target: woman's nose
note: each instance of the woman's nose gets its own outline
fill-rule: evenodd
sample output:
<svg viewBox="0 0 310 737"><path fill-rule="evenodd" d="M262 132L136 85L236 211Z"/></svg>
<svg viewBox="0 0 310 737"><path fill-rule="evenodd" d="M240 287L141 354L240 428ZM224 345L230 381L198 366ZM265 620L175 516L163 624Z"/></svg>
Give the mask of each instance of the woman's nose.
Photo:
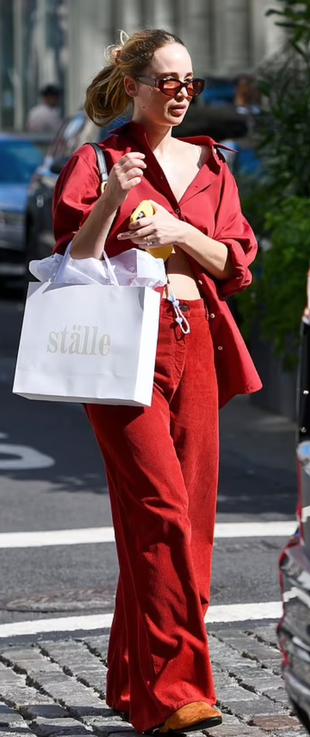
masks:
<svg viewBox="0 0 310 737"><path fill-rule="evenodd" d="M180 96L182 98L189 98L189 97L186 85L184 84L177 94L178 98Z"/></svg>

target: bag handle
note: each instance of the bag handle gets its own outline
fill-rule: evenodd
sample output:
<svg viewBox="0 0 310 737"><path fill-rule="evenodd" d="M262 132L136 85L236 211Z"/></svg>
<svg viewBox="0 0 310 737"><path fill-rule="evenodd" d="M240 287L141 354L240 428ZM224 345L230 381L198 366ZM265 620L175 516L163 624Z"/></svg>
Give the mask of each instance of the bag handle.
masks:
<svg viewBox="0 0 310 737"><path fill-rule="evenodd" d="M98 167L101 185L101 192L103 193L109 176L107 168L105 156L103 151L101 147L96 143L92 142L88 142L88 145L92 146L95 151L97 159L97 165ZM118 287L118 282L111 264L105 250L103 250L103 255L111 283Z"/></svg>
<svg viewBox="0 0 310 737"><path fill-rule="evenodd" d="M103 193L108 177L108 173L104 154L100 146L95 143L88 143L95 149L101 184L101 190ZM54 278L54 282L61 282L64 270L70 258L72 241L68 245L60 265ZM120 286L119 285L109 258L104 250L103 254L107 269L111 283L116 286Z"/></svg>
<svg viewBox="0 0 310 737"><path fill-rule="evenodd" d="M62 279L63 273L68 262L70 258L72 241L70 241L66 248L66 250L60 263L56 273L54 276L53 281L55 283L62 283Z"/></svg>
<svg viewBox="0 0 310 737"><path fill-rule="evenodd" d="M95 150L101 185L101 191L103 194L108 178L108 173L107 169L106 160L102 148L98 144L93 142L89 142L88 146L89 144Z"/></svg>

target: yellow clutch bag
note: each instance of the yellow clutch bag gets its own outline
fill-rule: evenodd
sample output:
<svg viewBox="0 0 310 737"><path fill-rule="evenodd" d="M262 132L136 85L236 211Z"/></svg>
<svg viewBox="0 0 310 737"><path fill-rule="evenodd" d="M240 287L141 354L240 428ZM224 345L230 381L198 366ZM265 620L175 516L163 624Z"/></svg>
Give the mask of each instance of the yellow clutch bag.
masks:
<svg viewBox="0 0 310 737"><path fill-rule="evenodd" d="M132 213L130 218L130 222L134 222L139 219L143 217L150 217L154 214L154 210L152 205L149 200L142 200L139 205ZM165 261L167 260L173 251L173 245L169 245L167 246L159 247L155 248L145 249L147 252L156 258L161 258Z"/></svg>

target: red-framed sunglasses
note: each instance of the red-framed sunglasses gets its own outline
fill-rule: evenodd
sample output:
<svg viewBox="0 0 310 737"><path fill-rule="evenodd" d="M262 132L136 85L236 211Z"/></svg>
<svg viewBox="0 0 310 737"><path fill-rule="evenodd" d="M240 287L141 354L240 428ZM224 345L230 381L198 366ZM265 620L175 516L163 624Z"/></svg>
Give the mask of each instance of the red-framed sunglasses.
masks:
<svg viewBox="0 0 310 737"><path fill-rule="evenodd" d="M185 87L189 97L194 97L200 95L204 88L205 84L205 80L200 78L195 78L185 81L181 81L173 77L159 78L154 78L141 75L135 78L138 81L146 85L159 88L162 93L170 97L173 97L180 92L183 87Z"/></svg>

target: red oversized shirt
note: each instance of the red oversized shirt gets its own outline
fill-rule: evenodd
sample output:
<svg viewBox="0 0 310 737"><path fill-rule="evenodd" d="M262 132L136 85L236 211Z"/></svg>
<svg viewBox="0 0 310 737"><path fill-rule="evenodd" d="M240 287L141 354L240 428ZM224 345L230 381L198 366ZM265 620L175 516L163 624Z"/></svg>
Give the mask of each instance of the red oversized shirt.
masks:
<svg viewBox="0 0 310 737"><path fill-rule="evenodd" d="M114 132L102 145L108 170L126 153L133 151L144 152L147 166L141 183L130 191L126 201L120 208L106 240L105 249L110 257L130 248L128 244L117 240L117 234L128 229L130 215L142 200L151 199L163 206L173 215L191 224L212 238L227 245L230 251L234 270L233 276L225 281L216 280L192 257L188 257L199 286L208 306L210 315L210 327L213 339L219 391L219 402L220 408L237 394L251 393L260 389L262 385L244 341L226 302L226 298L246 288L251 282L252 277L249 268L257 253L257 244L253 231L242 214L236 182L223 157L217 150L218 144L208 137L202 136L185 139L194 144L211 146L212 156L202 167L179 201L175 197L161 167L149 146L143 125L131 121ZM88 216L100 195L100 183L95 152L92 147L86 144L76 151L63 169L56 183L53 202L54 233L56 240L54 251L64 253L66 247Z"/></svg>

